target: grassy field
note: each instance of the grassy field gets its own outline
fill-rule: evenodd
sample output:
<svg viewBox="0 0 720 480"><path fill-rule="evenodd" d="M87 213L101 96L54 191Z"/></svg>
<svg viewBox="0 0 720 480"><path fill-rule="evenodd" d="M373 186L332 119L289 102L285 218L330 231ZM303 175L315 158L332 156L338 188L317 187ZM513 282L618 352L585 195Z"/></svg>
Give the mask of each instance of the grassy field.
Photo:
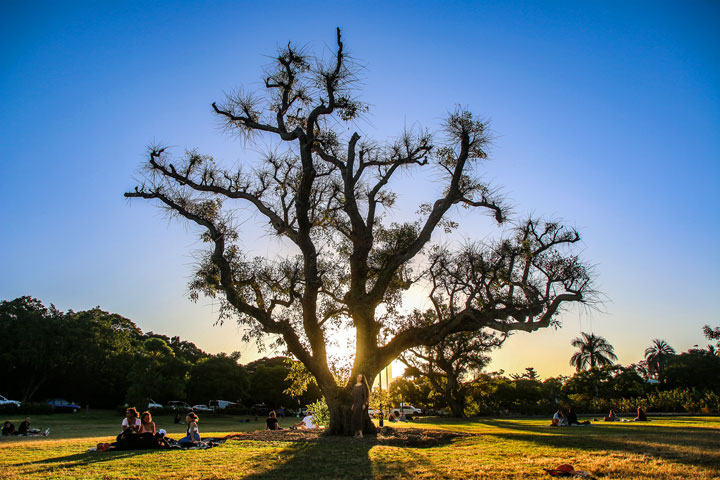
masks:
<svg viewBox="0 0 720 480"><path fill-rule="evenodd" d="M430 419L402 425L393 433L359 440L281 432L242 436L210 450L174 451L87 452L100 441L111 441L119 430L121 416L108 412L92 412L88 415L53 415L32 417L33 426L52 428L48 438L3 438L0 442L0 470L3 478L152 479L162 478L217 479L245 478L309 479L482 478L551 478L542 469L568 463L599 478L720 479L720 417L652 417L650 423L598 423L585 427L552 428L542 419ZM264 429L264 420L246 422L246 417L202 416L200 424L202 436L215 436ZM173 425L171 417L156 417L157 428L166 428L170 437L179 438L184 432L184 425ZM424 436L417 435L407 427L427 430ZM289 426L294 419L281 419L281 426ZM446 432L454 432L460 436L441 435Z"/></svg>

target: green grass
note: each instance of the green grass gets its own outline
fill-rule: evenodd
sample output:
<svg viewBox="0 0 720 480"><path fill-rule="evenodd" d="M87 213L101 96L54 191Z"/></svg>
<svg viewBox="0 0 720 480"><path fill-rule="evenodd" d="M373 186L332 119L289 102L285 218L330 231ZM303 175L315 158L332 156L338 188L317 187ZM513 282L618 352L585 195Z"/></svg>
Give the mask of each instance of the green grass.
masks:
<svg viewBox="0 0 720 480"><path fill-rule="evenodd" d="M90 479L130 478L247 479L274 478L300 479L423 478L551 478L541 469L567 462L600 478L720 479L720 417L702 417L652 418L650 423L599 423L586 427L551 428L544 419L429 419L400 426L460 432L468 434L431 445L409 446L400 442L385 442L371 437L358 441L351 438L309 438L305 441L288 441L288 435L278 431L271 441L237 439L206 451L167 451L87 452L88 448L102 441L110 441L119 430L121 416L107 412L92 412L87 416L77 415L32 416L33 426L52 428L49 438L13 438L0 440L0 470L5 478L67 478ZM220 435L264 429L264 420L245 422L246 417L214 416L201 416L200 427L203 436ZM184 425L173 425L171 417L155 417L156 424L176 438L184 433ZM281 425L288 426L296 419L280 419Z"/></svg>

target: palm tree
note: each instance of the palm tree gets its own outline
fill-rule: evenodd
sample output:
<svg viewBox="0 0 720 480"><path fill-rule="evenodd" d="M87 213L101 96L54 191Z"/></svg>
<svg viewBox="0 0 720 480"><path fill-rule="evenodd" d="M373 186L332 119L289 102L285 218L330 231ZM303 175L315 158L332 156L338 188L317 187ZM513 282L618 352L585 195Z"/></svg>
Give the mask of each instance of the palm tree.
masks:
<svg viewBox="0 0 720 480"><path fill-rule="evenodd" d="M588 334L583 332L582 337L578 337L572 340L571 345L580 350L572 355L570 362L571 365L575 366L577 372L588 367L593 368L597 366L611 365L618 359L614 352L614 347L603 337L592 334Z"/></svg>
<svg viewBox="0 0 720 480"><path fill-rule="evenodd" d="M645 358L648 370L656 379L661 372L667 365L669 358L676 354L675 350L663 340L658 339L654 339L652 345L645 349Z"/></svg>

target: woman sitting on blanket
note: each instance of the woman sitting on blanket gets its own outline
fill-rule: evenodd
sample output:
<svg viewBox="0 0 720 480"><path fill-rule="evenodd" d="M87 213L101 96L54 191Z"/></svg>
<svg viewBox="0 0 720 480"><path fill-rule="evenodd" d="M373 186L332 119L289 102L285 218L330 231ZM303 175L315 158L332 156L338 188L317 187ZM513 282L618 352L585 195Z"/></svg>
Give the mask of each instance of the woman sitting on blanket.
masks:
<svg viewBox="0 0 720 480"><path fill-rule="evenodd" d="M554 415L553 416L551 426L568 426L568 420L565 416L562 410L563 409L558 409Z"/></svg>
<svg viewBox="0 0 720 480"><path fill-rule="evenodd" d="M648 421L646 414L642 408L642 407L639 406L637 410L637 417L633 420L636 421Z"/></svg>
<svg viewBox="0 0 720 480"><path fill-rule="evenodd" d="M611 409L608 415L604 419L604 421L609 422L615 422L620 421L619 417L617 415L614 411L615 410Z"/></svg>
<svg viewBox="0 0 720 480"><path fill-rule="evenodd" d="M117 440L121 441L122 438L126 438L130 436L140 432L141 427L141 423L138 412L134 407L126 408L126 416L123 420L121 425L123 432L118 435Z"/></svg>
<svg viewBox="0 0 720 480"><path fill-rule="evenodd" d="M178 443L183 444L191 443L194 444L201 440L199 433L198 426L199 417L193 412L189 412L186 416L186 422L188 426L186 436L178 440Z"/></svg>
<svg viewBox="0 0 720 480"><path fill-rule="evenodd" d="M140 417L141 423L139 434L150 434L154 436L156 432L156 428L155 424L152 420L152 417L149 411L144 411Z"/></svg>
<svg viewBox="0 0 720 480"><path fill-rule="evenodd" d="M570 407L568 413L567 417L567 421L568 425L572 426L573 425L589 425L590 423L591 422L587 420L582 422L579 421L576 413L573 407Z"/></svg>

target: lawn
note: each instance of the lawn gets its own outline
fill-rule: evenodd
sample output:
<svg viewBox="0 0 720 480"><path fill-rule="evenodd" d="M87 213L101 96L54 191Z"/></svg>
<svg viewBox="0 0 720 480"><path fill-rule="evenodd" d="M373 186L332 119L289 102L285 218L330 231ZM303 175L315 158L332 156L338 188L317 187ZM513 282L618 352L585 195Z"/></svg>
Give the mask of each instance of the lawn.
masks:
<svg viewBox="0 0 720 480"><path fill-rule="evenodd" d="M720 479L720 417L652 417L649 423L598 423L585 427L552 428L545 419L478 418L466 420L430 419L403 424L401 428L433 429L422 437L406 429L362 440L275 432L238 438L210 450L174 451L88 452L89 448L102 441L111 441L119 428L121 416L108 412L91 412L86 416L79 414L32 416L33 426L52 428L48 438L3 438L0 442L0 470L5 478L66 478L89 479L129 478L246 479L275 478L279 479L450 478L551 478L542 469L566 462L599 478ZM249 432L264 428L264 421L239 417L206 415L201 418L200 426L202 435L224 435L236 432ZM158 427L167 428L169 436L177 438L184 433L184 425L173 425L171 417L156 417ZM294 419L281 419L281 426L289 426ZM457 436L442 434L453 431Z"/></svg>

